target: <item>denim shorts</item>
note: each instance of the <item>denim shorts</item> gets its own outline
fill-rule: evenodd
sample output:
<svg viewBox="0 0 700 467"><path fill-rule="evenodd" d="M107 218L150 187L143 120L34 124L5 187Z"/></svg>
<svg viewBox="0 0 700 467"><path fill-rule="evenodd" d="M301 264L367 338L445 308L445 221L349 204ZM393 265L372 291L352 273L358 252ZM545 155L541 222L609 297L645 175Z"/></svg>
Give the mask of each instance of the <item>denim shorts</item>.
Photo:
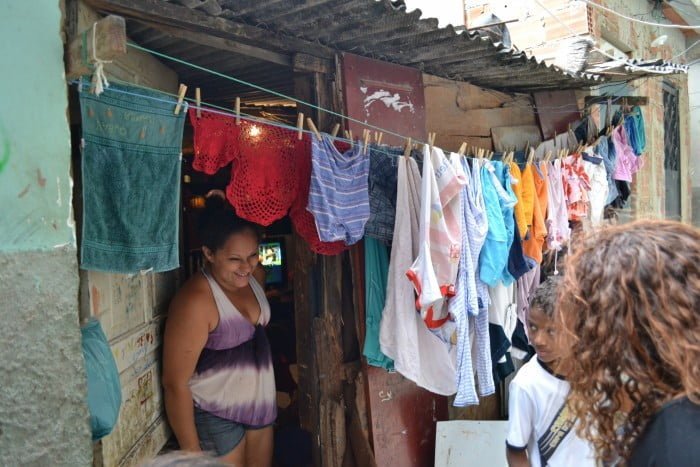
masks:
<svg viewBox="0 0 700 467"><path fill-rule="evenodd" d="M244 437L247 430L261 429L271 425L258 426L254 426L243 424L222 418L210 413L195 407L194 412L195 424L199 439L201 450L213 453L218 456L223 456L235 449Z"/></svg>

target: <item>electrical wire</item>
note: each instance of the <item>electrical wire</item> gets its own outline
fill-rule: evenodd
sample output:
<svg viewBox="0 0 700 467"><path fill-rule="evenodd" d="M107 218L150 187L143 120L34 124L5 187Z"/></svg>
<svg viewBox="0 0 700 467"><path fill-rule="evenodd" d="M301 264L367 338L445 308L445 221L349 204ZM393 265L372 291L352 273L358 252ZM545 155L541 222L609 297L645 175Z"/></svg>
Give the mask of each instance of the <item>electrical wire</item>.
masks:
<svg viewBox="0 0 700 467"><path fill-rule="evenodd" d="M641 20L630 16L625 15L603 5L593 2L589 0L577 0L590 6L607 11L617 16L621 17L630 21L652 26L675 29L688 29L686 30L700 29L700 25L682 25L672 24L658 23Z"/></svg>
<svg viewBox="0 0 700 467"><path fill-rule="evenodd" d="M700 44L700 39L699 39L696 41L691 45L683 51L672 57L671 60L674 60L684 55L690 50L697 45Z"/></svg>
<svg viewBox="0 0 700 467"><path fill-rule="evenodd" d="M640 67L628 60L622 60L604 51L595 45L595 41L591 40L593 44L593 49L605 56L616 61L623 61L628 66L633 69L640 70L649 73L667 75L668 73L664 71ZM571 32L574 37L580 35L577 33L567 24L538 0L534 0L536 4L537 4L549 14L553 18Z"/></svg>

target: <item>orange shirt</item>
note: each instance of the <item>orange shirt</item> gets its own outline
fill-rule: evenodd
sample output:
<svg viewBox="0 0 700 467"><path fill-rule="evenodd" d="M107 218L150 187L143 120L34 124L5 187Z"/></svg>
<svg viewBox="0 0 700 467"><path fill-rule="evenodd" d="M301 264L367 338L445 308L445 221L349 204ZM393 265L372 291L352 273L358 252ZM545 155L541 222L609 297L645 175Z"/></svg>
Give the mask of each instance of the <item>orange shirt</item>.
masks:
<svg viewBox="0 0 700 467"><path fill-rule="evenodd" d="M535 201L533 204L533 218L530 230L530 235L528 239L523 241L523 253L537 262L541 264L543 248L547 235L546 223L545 223L548 201L548 190L547 163L541 162L539 166L539 171L533 166L528 166L533 177L533 183L535 194Z"/></svg>

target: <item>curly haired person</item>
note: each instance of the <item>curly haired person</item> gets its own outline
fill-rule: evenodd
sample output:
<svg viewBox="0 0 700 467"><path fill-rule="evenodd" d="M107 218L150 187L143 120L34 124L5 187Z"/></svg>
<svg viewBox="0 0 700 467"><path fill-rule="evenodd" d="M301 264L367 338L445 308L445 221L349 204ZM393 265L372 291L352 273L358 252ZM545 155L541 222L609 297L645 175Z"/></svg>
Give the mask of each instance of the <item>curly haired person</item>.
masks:
<svg viewBox="0 0 700 467"><path fill-rule="evenodd" d="M700 230L677 222L648 220L606 228L582 238L569 254L564 280L560 289L559 316L564 329L561 347L567 351L562 358L571 387L570 404L579 422L579 433L595 446L598 457L605 461L621 461L630 466L700 466L700 301Z"/></svg>

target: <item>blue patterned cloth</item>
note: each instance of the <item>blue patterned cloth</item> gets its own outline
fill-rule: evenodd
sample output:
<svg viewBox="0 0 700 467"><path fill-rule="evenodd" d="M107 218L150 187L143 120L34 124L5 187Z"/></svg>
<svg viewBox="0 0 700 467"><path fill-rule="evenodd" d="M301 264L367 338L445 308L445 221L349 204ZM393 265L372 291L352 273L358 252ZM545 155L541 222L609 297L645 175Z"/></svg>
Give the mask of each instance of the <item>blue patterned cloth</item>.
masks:
<svg viewBox="0 0 700 467"><path fill-rule="evenodd" d="M178 116L174 114L176 100L163 93L125 85L113 84L98 97L87 91L80 92L83 139L82 164L83 202L83 220L81 246L81 268L119 273L131 273L151 269L156 272L167 271L179 267L179 212L182 133L187 112L185 108Z"/></svg>
<svg viewBox="0 0 700 467"><path fill-rule="evenodd" d="M344 153L340 153L335 147L330 135L323 134L321 141L316 137L312 137L312 169L307 209L313 214L320 240L324 242L343 241L348 245L354 244L364 236L364 228L370 214L368 190L369 158L362 144L354 144L352 148Z"/></svg>

